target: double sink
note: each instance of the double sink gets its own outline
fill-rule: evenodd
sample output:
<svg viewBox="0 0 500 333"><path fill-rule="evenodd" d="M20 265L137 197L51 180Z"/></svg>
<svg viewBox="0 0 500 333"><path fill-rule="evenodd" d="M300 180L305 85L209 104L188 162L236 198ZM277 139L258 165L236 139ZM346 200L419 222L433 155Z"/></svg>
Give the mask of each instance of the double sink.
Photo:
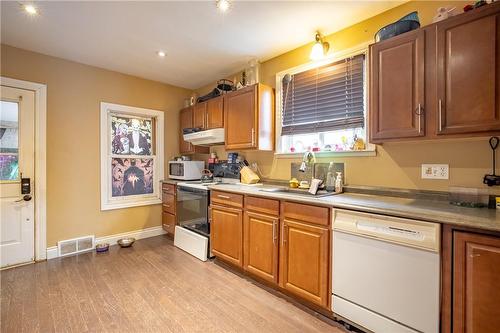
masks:
<svg viewBox="0 0 500 333"><path fill-rule="evenodd" d="M310 193L308 190L292 188L280 187L267 187L269 188L265 188L258 190L262 192L275 193L284 193L288 194L304 196L320 198L318 197L332 196L330 195L341 194L339 193L333 192L329 192L322 190L320 190L315 194Z"/></svg>

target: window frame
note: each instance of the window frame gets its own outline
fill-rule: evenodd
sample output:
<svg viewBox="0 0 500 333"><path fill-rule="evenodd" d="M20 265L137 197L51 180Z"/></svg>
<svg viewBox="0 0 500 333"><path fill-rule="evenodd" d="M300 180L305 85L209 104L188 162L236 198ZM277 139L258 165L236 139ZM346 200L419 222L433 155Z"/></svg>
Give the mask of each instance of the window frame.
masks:
<svg viewBox="0 0 500 333"><path fill-rule="evenodd" d="M123 105L101 102L100 123L100 164L101 168L100 173L101 207L101 211L157 204L162 204L160 181L164 178L164 112L156 110L134 107ZM112 115L117 115L150 118L154 118L154 141L152 141L152 147L154 147L154 154L148 155L118 155L122 158L153 158L153 193L147 194L113 197L111 185L111 158L118 156L111 153L111 137L110 132Z"/></svg>
<svg viewBox="0 0 500 333"><path fill-rule="evenodd" d="M282 127L282 104L283 100L282 91L282 78L287 74L295 74L340 61L348 57L365 54L365 80L364 85L365 121L366 139L365 137L366 146L366 150L350 151L330 151L314 152L319 157L326 157L330 156L334 157L351 156L376 156L376 146L368 141L369 136L368 115L369 110L368 99L369 65L369 43L364 43L355 47L345 50L337 52L318 61L313 61L284 70L276 73L276 88L275 107L276 111L275 120L276 126L275 135L276 149L274 154L278 158L295 158L303 155L303 152L283 152L281 135Z"/></svg>

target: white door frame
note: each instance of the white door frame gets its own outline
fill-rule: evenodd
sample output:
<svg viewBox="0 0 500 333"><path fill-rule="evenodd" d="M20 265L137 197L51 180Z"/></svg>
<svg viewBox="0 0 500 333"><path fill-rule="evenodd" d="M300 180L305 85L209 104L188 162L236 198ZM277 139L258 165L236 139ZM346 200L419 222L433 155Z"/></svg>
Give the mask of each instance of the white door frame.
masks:
<svg viewBox="0 0 500 333"><path fill-rule="evenodd" d="M43 84L20 80L0 76L0 85L16 88L34 91L35 95L35 179L33 184L34 188L35 200L35 260L39 261L47 259L46 217L46 124L47 102L47 86Z"/></svg>

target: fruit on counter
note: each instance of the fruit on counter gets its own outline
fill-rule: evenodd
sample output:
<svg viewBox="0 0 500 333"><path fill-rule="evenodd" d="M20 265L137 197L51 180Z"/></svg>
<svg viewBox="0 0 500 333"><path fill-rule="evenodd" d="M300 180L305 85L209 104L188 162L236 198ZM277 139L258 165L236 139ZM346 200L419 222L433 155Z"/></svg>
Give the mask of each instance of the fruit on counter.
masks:
<svg viewBox="0 0 500 333"><path fill-rule="evenodd" d="M291 180L290 178L289 185L291 188L295 188L299 187L299 182L296 178L292 178Z"/></svg>

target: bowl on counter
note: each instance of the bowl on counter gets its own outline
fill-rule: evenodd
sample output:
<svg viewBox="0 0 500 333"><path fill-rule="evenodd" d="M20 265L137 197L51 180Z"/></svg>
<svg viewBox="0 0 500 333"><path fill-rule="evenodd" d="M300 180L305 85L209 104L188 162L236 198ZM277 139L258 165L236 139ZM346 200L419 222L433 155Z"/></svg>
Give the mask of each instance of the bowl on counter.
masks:
<svg viewBox="0 0 500 333"><path fill-rule="evenodd" d="M117 243L120 247L124 248L131 247L135 241L135 238L131 237L126 237L128 238L123 238L118 240Z"/></svg>

